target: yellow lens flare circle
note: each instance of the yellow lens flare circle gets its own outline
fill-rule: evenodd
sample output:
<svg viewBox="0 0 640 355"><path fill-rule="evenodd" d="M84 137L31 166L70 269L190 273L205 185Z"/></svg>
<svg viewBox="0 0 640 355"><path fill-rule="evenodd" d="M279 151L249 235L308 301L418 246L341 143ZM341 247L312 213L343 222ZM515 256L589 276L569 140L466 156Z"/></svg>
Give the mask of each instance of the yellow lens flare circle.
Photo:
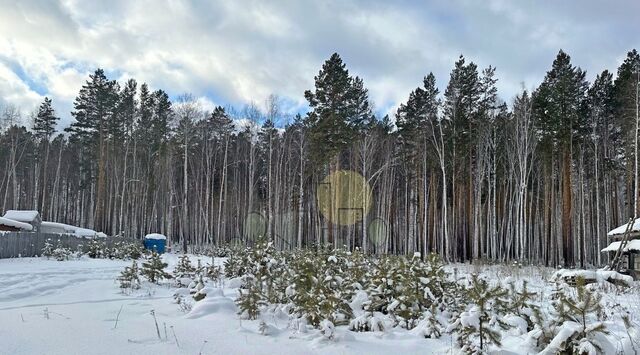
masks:
<svg viewBox="0 0 640 355"><path fill-rule="evenodd" d="M250 239L256 239L259 237L266 237L267 222L266 218L262 214L254 211L249 213L245 220L244 224L244 228L246 236Z"/></svg>
<svg viewBox="0 0 640 355"><path fill-rule="evenodd" d="M389 233L389 229L387 223L381 218L376 218L369 223L367 230L367 234L370 241L376 248L381 249L385 246Z"/></svg>
<svg viewBox="0 0 640 355"><path fill-rule="evenodd" d="M346 226L355 224L363 220L364 216L368 213L372 203L372 193L371 188L364 177L356 172L344 170L339 170L328 175L317 187L316 197L319 208L323 216L330 222L336 225Z"/></svg>

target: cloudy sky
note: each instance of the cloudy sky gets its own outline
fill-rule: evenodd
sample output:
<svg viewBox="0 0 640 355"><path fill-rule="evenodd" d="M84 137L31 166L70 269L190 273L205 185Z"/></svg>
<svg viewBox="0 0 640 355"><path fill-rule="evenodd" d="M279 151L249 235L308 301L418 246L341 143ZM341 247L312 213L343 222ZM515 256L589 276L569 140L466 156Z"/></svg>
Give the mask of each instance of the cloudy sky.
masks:
<svg viewBox="0 0 640 355"><path fill-rule="evenodd" d="M196 1L152 0L145 1L17 0L0 0L0 100L16 105L28 113L46 96L52 97L64 125L69 124L73 100L83 82L95 68L101 67L114 79L136 78L155 89L162 88L173 97L188 92L198 97L205 109L217 104L239 106L251 101L260 105L269 94L279 95L285 111L298 112L306 110L303 92L311 87L322 62L334 52L340 53L351 72L364 78L378 113L391 112L430 70L434 72L440 87L444 88L454 62L461 53L481 67L496 66L501 98L509 102L521 86L531 88L539 83L560 48L571 54L574 63L586 70L590 79L604 69L615 70L630 48L640 48L640 1L535 1L377 1Z"/></svg>

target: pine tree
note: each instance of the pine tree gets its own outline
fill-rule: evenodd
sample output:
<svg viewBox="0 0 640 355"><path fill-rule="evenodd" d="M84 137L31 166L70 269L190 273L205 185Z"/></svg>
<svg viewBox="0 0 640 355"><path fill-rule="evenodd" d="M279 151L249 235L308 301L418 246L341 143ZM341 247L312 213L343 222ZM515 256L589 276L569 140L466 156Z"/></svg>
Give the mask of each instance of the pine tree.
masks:
<svg viewBox="0 0 640 355"><path fill-rule="evenodd" d="M523 279L522 286L519 290L514 282L509 282L507 290L508 293L506 297L507 303L505 306L505 310L525 320L527 324L526 332L533 330L536 325L540 327L543 323L542 314L540 308L534 302L535 297L539 295L538 294L529 290L527 281Z"/></svg>
<svg viewBox="0 0 640 355"><path fill-rule="evenodd" d="M504 314L497 314L499 310L504 309L504 298L507 294L507 291L498 286L491 287L486 280L483 279L472 273L466 295L471 303L468 307L467 311L461 313L448 330L457 333L457 342L463 352L468 353L480 353L485 352L489 344L501 345L501 336L496 326L506 329L507 325L501 319Z"/></svg>
<svg viewBox="0 0 640 355"><path fill-rule="evenodd" d="M134 260L140 259L139 258L145 253L146 249L138 242L132 242L130 243L126 243L123 248L124 252L124 256Z"/></svg>
<svg viewBox="0 0 640 355"><path fill-rule="evenodd" d="M173 113L172 104L167 93L162 90L157 90L153 92L153 117L151 126L153 133L152 147L154 151L163 151L168 140L170 131L169 129Z"/></svg>
<svg viewBox="0 0 640 355"><path fill-rule="evenodd" d="M391 303L387 308L389 312L401 326L407 329L413 329L423 314L423 308L426 304L424 297L424 287L421 280L426 280L422 269L420 263L419 257L414 257L408 261L400 259L396 265L397 271L396 275L393 279L395 293Z"/></svg>
<svg viewBox="0 0 640 355"><path fill-rule="evenodd" d="M319 285L320 281L317 275L321 274L322 263L309 251L305 251L296 255L290 264L292 278L292 282L291 286L287 288L287 295L290 299L293 305L291 312L300 318L304 318L310 324L316 327L319 326L320 322L323 318L320 311L318 297L322 297L318 292Z"/></svg>
<svg viewBox="0 0 640 355"><path fill-rule="evenodd" d="M251 248L247 247L239 248L232 252L224 263L224 269L225 277L229 279L239 277L244 275L250 272L252 266L250 256Z"/></svg>
<svg viewBox="0 0 640 355"><path fill-rule="evenodd" d="M272 230L274 222L273 213L273 205L274 181L274 168L275 156L280 138L274 122L272 118L267 118L260 129L258 133L259 161L260 169L266 178L260 182L259 192L260 192L267 204L266 229L263 233L267 239L271 238Z"/></svg>
<svg viewBox="0 0 640 355"><path fill-rule="evenodd" d="M363 291L369 288L370 284L370 275L369 271L371 266L371 262L363 252L358 247L352 252L344 253L343 262L342 260L343 266L344 278L343 282L345 295L346 299L351 299L359 291Z"/></svg>
<svg viewBox="0 0 640 355"><path fill-rule="evenodd" d="M143 83L140 87L139 93L138 112L136 124L137 128L136 132L137 140L142 144L147 144L151 146L152 139L154 139L154 130L149 128L153 126L154 122L153 116L156 103L155 102L154 95L150 92L147 84Z"/></svg>
<svg viewBox="0 0 640 355"><path fill-rule="evenodd" d="M55 131L56 124L59 119L56 115L54 110L52 106L52 101L49 97L45 97L41 105L39 106L38 111L34 119L33 129L37 137L43 140L49 140Z"/></svg>
<svg viewBox="0 0 640 355"><path fill-rule="evenodd" d="M34 135L37 140L39 150L36 156L38 164L42 164L42 192L40 208L40 212L44 216L46 212L46 204L49 187L48 184L48 169L50 150L50 142L51 138L55 132L56 125L59 118L56 114L52 106L52 100L46 96L43 102L39 107L38 111L34 118L33 127ZM34 205L38 205L38 198L41 191L34 191L35 197ZM38 185L39 181L36 181L35 188L39 190ZM36 171L36 177L41 172Z"/></svg>
<svg viewBox="0 0 640 355"><path fill-rule="evenodd" d="M78 141L83 148L82 161L78 162L85 173L85 179L84 184L90 185L89 177L97 175L95 192L94 227L105 230L105 217L104 212L106 208L106 168L108 151L107 146L109 122L114 119L117 111L118 93L118 83L107 79L102 69L97 69L82 88L75 100L72 115L76 120L65 130L71 133L72 138ZM93 173L97 169L97 174Z"/></svg>
<svg viewBox="0 0 640 355"><path fill-rule="evenodd" d="M357 134L361 134L371 128L377 119L374 117L371 106L369 102L368 89L364 86L364 82L362 78L356 76L353 80L351 87L352 105L352 110L347 121L351 129L353 129Z"/></svg>
<svg viewBox="0 0 640 355"><path fill-rule="evenodd" d="M621 130L622 134L625 163L627 170L627 180L628 210L627 214L630 216L638 216L640 213L638 203L640 192L638 189L638 158L638 138L640 126L640 53L634 49L628 53L625 59L618 69L616 78L614 84L614 94L613 98L615 103L614 111L616 120Z"/></svg>
<svg viewBox="0 0 640 355"><path fill-rule="evenodd" d="M602 218L607 213L602 207L604 200L601 196L602 186L602 179L608 179L609 174L620 174L623 170L624 163L621 159L624 155L624 145L620 138L620 133L614 123L616 119L615 115L613 74L606 70L597 76L588 91L586 103L587 109L587 127L591 130L589 135L591 143L588 147L593 157L593 174L595 189L595 220L597 221L595 229L595 244L596 250L601 250L605 241L603 237L606 230L603 229L607 226L601 224ZM596 253L597 265L602 265L601 253Z"/></svg>
<svg viewBox="0 0 640 355"><path fill-rule="evenodd" d="M151 254L149 258L142 264L141 274L151 282L156 283L163 279L170 279L171 275L163 270L169 265L163 262L159 254L154 250Z"/></svg>
<svg viewBox="0 0 640 355"><path fill-rule="evenodd" d="M140 273L137 262L133 260L132 264L129 268L128 266L123 270L117 280L120 282L120 288L125 289L136 289L140 288L140 284L139 273Z"/></svg>
<svg viewBox="0 0 640 355"><path fill-rule="evenodd" d="M52 256L53 256L54 247L52 242L50 238L48 238L45 242L42 251L41 255L46 257L48 259Z"/></svg>
<svg viewBox="0 0 640 355"><path fill-rule="evenodd" d="M349 299L345 293L345 286L343 282L342 272L340 263L330 260L336 260L334 255L324 266L321 270L324 270L324 277L315 284L316 288L313 292L315 296L315 301L318 305L318 317L322 320L327 320L336 325L344 325L348 324L353 315L350 307L348 303Z"/></svg>
<svg viewBox="0 0 640 355"><path fill-rule="evenodd" d="M398 260L391 257L385 257L377 260L374 266L374 270L372 273L370 285L368 290L369 296L369 300L364 306L364 310L371 312L381 312L386 314L390 311L389 307L397 296L398 292L396 284L401 281L402 276L398 271Z"/></svg>
<svg viewBox="0 0 640 355"><path fill-rule="evenodd" d="M217 106L206 121L206 125L213 135L211 138L221 152L221 159L220 161L222 165L219 169L219 184L217 207L217 212L215 236L215 244L222 244L223 240L221 236L226 220L223 211L228 182L227 177L227 172L229 156L230 137L233 129L233 122L224 108Z"/></svg>
<svg viewBox="0 0 640 355"><path fill-rule="evenodd" d="M399 106L396 115L396 124L398 128L398 135L401 143L406 154L412 157L417 153L424 144L425 135L425 131L429 125L430 121L434 121L438 119L437 115L439 107L441 103L438 97L439 91L435 83L435 76L430 72L423 80L423 87L419 87L412 91L407 102Z"/></svg>
<svg viewBox="0 0 640 355"><path fill-rule="evenodd" d="M103 242L94 239L89 242L89 243L87 255L91 258L101 258L105 257L105 254L106 244Z"/></svg>
<svg viewBox="0 0 640 355"><path fill-rule="evenodd" d="M57 261L61 261L68 260L70 256L72 253L71 249L65 247L59 239L55 248L52 253L52 255Z"/></svg>
<svg viewBox="0 0 640 355"><path fill-rule="evenodd" d="M192 281L195 276L195 269L191 263L188 255L182 254L179 258L178 262L173 271L173 276L177 283L179 287L183 287L188 285Z"/></svg>
<svg viewBox="0 0 640 355"><path fill-rule="evenodd" d="M131 134L136 117L137 104L136 100L137 86L137 82L133 79L129 79L117 94L116 105L112 118L107 123L108 127L107 128L110 140L113 141L113 145L115 149L124 146L124 142Z"/></svg>
<svg viewBox="0 0 640 355"><path fill-rule="evenodd" d="M438 309L435 305L432 305L430 310L428 310L423 313L423 319L419 321L415 328L411 330L411 333L419 335L426 338L440 338L444 332L445 328L441 322L437 317Z"/></svg>
<svg viewBox="0 0 640 355"><path fill-rule="evenodd" d="M197 259L197 262L195 267L194 268L194 272L196 276L201 277L204 275L205 270L205 266L202 265L201 259Z"/></svg>
<svg viewBox="0 0 640 355"><path fill-rule="evenodd" d="M313 161L317 162L320 166L334 158L348 146L361 128L371 121L371 112L368 100L368 95L361 79L357 77L355 79L350 76L346 66L338 54L334 53L323 65L319 73L315 78L315 91L305 90L305 97L312 109L307 118L310 136L310 151Z"/></svg>
<svg viewBox="0 0 640 355"><path fill-rule="evenodd" d="M213 259L211 264L207 264L205 268L205 273L208 279L214 283L214 284L218 284L222 282L224 274L223 274L221 266L215 265L214 266Z"/></svg>
<svg viewBox="0 0 640 355"><path fill-rule="evenodd" d="M554 162L558 160L562 175L562 185L561 189L562 201L562 254L564 266L572 266L575 261L572 232L572 210L572 165L573 145L581 140L586 130L583 109L583 103L587 87L584 71L572 65L570 56L561 50L554 61L551 70L547 72L544 81L533 94L533 111L536 121L536 125L541 135L541 146L547 149L543 153L547 171L552 171ZM558 151L562 156L556 156Z"/></svg>
<svg viewBox="0 0 640 355"><path fill-rule="evenodd" d="M576 281L577 292L575 298L564 292L559 293L558 301L554 305L554 310L557 317L554 321L557 323L556 336L542 352L546 354L570 352L576 354L584 354L607 353L615 348L604 337L600 336L609 334L605 324L599 320L603 311L601 303L602 296L597 293L586 288L583 278L578 277Z"/></svg>
<svg viewBox="0 0 640 355"><path fill-rule="evenodd" d="M186 254L182 254L179 258L178 262L174 269L173 274L174 277L177 278L187 277L192 278L195 276L195 269L191 263L189 256Z"/></svg>
<svg viewBox="0 0 640 355"><path fill-rule="evenodd" d="M242 317L250 320L257 319L260 313L260 308L267 305L265 298L260 288L257 284L257 280L251 276L245 277L243 286L239 289L239 297L235 300L239 310L238 314Z"/></svg>
<svg viewBox="0 0 640 355"><path fill-rule="evenodd" d="M468 196L456 206L454 205L454 213L459 213L466 216L466 220L461 218L459 229L473 231L473 220L474 188L477 184L477 177L475 173L477 169L477 137L484 128L480 121L482 85L476 64L472 62L467 63L465 58L461 54L450 75L450 79L444 94L444 101L443 108L444 118L449 121L447 125L448 131L446 135L440 132L440 146L446 145L452 171L451 174L452 180L457 189ZM462 245L462 256L466 259L472 257L473 233L465 233L463 239L457 242ZM442 124L439 129L443 128Z"/></svg>

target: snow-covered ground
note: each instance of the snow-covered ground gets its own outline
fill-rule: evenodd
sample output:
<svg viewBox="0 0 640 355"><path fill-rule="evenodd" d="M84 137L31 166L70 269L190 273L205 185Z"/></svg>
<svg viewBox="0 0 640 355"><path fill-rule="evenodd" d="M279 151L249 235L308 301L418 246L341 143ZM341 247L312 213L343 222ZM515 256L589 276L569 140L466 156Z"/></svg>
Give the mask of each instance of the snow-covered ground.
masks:
<svg viewBox="0 0 640 355"><path fill-rule="evenodd" d="M325 339L316 330L301 334L289 329L286 314L266 314L263 319L269 324L269 334L265 336L259 330L259 321L239 320L234 302L237 290L224 287L218 296L208 296L189 313L182 312L172 297L175 288L168 285L154 286L145 283L142 289L128 295L122 293L115 280L124 267L130 265L129 261L84 258L62 262L36 258L0 259L0 354L353 354L448 354L455 347L450 336L445 335L439 339L426 339L402 329L388 329L381 333L354 333L341 326L334 341ZM496 266L484 271L497 280L503 280L508 277L528 279L533 290L545 287L544 280L550 277L552 270L537 268L515 268L511 266ZM605 294L605 300L622 304L629 309L635 322L640 322L640 297L621 297L614 292ZM503 340L504 354L516 354L529 352L523 337L507 336ZM467 265L458 265L455 272L462 276L479 268ZM625 329L613 319L606 324L617 334L623 334ZM171 271L177 260L176 255L164 255ZM151 310L155 312L162 340L158 336Z"/></svg>
<svg viewBox="0 0 640 355"><path fill-rule="evenodd" d="M0 259L0 354L263 354L344 354L351 353L388 354L399 352L408 354L445 353L450 346L439 340L427 340L402 332L355 334L345 329L339 331L342 336L337 341L323 341L319 335L311 333L296 335L287 329L288 320L272 316L270 322L272 334L267 336L259 334L257 321L239 321L234 302L236 290L224 289L222 297L210 300L202 316L183 313L173 301L174 288L167 286L145 286L132 295L123 294L115 280L124 267L130 265L129 261L84 258L62 262L36 258ZM168 340L159 340L150 310L155 312L163 339L166 324ZM164 255L170 271L176 261L175 255ZM116 326L118 311L120 315Z"/></svg>

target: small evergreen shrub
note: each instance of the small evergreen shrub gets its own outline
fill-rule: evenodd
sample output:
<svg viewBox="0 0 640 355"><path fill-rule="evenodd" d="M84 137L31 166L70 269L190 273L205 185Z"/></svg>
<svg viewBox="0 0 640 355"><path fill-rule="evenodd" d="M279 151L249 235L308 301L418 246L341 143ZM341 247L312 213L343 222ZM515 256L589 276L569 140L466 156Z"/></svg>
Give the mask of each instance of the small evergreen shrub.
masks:
<svg viewBox="0 0 640 355"><path fill-rule="evenodd" d="M252 320L257 319L260 313L260 308L267 305L265 298L257 284L257 280L251 276L247 276L243 285L239 290L239 296L235 301L238 308L238 313L242 318Z"/></svg>
<svg viewBox="0 0 640 355"><path fill-rule="evenodd" d="M52 253L52 257L53 257L58 261L63 261L68 260L73 253L73 251L72 250L68 248L63 246L61 241L59 239L56 246Z"/></svg>
<svg viewBox="0 0 640 355"><path fill-rule="evenodd" d="M41 255L47 258L48 259L53 256L54 247L52 242L50 238L48 238L45 242L42 251Z"/></svg>
<svg viewBox="0 0 640 355"><path fill-rule="evenodd" d="M615 349L603 335L610 334L601 319L602 309L601 300L602 296L586 287L582 278L578 277L576 281L576 295L572 296L567 292L559 293L558 301L554 303L554 310L555 336L541 354L571 353L578 354L586 354L607 353Z"/></svg>
<svg viewBox="0 0 640 355"><path fill-rule="evenodd" d="M142 265L141 274L149 281L153 283L157 283L164 279L170 279L171 275L164 270L169 264L162 262L160 255L155 251L153 251L150 256Z"/></svg>
<svg viewBox="0 0 640 355"><path fill-rule="evenodd" d="M501 345L501 336L499 330L508 328L508 325L501 319L505 314L505 298L508 292L500 286L490 286L488 282L480 277L476 274L472 274L466 291L469 302L468 309L458 315L454 322L450 326L448 330L456 334L458 344L463 352L472 354L485 353L489 344Z"/></svg>
<svg viewBox="0 0 640 355"><path fill-rule="evenodd" d="M140 288L140 282L139 275L140 271L137 263L134 259L131 266L128 266L123 270L117 280L120 282L120 288L125 289L123 290L129 289L131 290Z"/></svg>

